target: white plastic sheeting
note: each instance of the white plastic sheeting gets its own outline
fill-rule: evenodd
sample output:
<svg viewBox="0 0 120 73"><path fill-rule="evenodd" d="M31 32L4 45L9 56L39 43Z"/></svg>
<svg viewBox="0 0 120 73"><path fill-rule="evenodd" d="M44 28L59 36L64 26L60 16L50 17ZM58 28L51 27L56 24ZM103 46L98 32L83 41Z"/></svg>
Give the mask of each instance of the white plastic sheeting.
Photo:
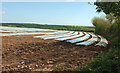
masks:
<svg viewBox="0 0 120 73"><path fill-rule="evenodd" d="M65 37L71 35L71 33L74 33L72 32L68 33L59 35L61 34L56 35L58 34L54 35L43 37L45 39L52 39L56 38Z"/></svg>
<svg viewBox="0 0 120 73"><path fill-rule="evenodd" d="M76 45L90 45L96 42L98 38L97 37L95 34L87 33L91 35L92 35L92 39L91 37L89 40L81 42L82 43L76 43Z"/></svg>
<svg viewBox="0 0 120 73"><path fill-rule="evenodd" d="M37 38L45 38L49 37L56 36L67 33L69 31L56 31L57 32L44 33L47 35L39 36L34 36Z"/></svg>
<svg viewBox="0 0 120 73"><path fill-rule="evenodd" d="M79 35L78 32L76 32L72 35L74 36L70 36L61 38L57 38L54 40L62 40L60 41L65 40L78 37L82 36L83 34L81 31Z"/></svg>
<svg viewBox="0 0 120 73"><path fill-rule="evenodd" d="M47 29L43 29L31 28L25 28L13 27L6 27L0 26L0 30L1 29L7 30L13 32L18 32L31 31L54 31L56 30Z"/></svg>
<svg viewBox="0 0 120 73"><path fill-rule="evenodd" d="M66 42L75 43L77 45L90 45L96 43L94 42L98 42L97 44L94 45L97 46L105 46L103 47L107 46L108 42L105 38L99 35L97 36L93 33L86 32L82 32L68 31L53 30L49 29L42 29L28 28L24 28L10 27L4 27L0 26L0 36L6 36L21 35L28 35L39 34L43 34L45 35L35 36L34 37L34 38L38 38L49 39L62 40L66 40ZM101 39L100 42L99 42L98 41L98 37L102 38ZM90 38L90 35L92 35L92 38ZM48 31L52 31L53 32L48 32ZM7 33L8 32L13 32L11 33ZM6 33L2 33L2 32L6 32ZM30 31L32 32L27 32ZM82 41L85 40L87 41ZM36 31L38 32L35 32ZM45 31L47 32L44 32ZM81 34L78 34L79 33ZM91 39L88 39L89 38ZM86 40L87 39L89 40Z"/></svg>
<svg viewBox="0 0 120 73"><path fill-rule="evenodd" d="M0 26L0 32L12 32L12 33L1 33L1 35L0 36L13 36L13 35L52 34L54 33L62 32L62 31L58 31L58 30L50 30L50 29L35 29L35 28L18 28L18 27L3 27L3 26ZM52 31L52 32L43 32L43 31ZM37 32L33 32L33 31L37 31ZM31 32L28 32L28 31L31 31ZM54 31L54 32L53 32Z"/></svg>
<svg viewBox="0 0 120 73"><path fill-rule="evenodd" d="M78 38L71 40L67 40L67 42L74 43L82 41L90 37L90 35L85 32L84 32L86 35L80 38Z"/></svg>
<svg viewBox="0 0 120 73"><path fill-rule="evenodd" d="M39 34L43 34L45 33L37 32L35 33L1 33L0 37L1 36L8 36L21 35L28 35Z"/></svg>
<svg viewBox="0 0 120 73"><path fill-rule="evenodd" d="M103 47L107 46L108 42L105 38L99 35L98 35L101 39L101 41L94 46L105 46Z"/></svg>
<svg viewBox="0 0 120 73"><path fill-rule="evenodd" d="M10 31L0 30L0 32L16 32L14 31Z"/></svg>

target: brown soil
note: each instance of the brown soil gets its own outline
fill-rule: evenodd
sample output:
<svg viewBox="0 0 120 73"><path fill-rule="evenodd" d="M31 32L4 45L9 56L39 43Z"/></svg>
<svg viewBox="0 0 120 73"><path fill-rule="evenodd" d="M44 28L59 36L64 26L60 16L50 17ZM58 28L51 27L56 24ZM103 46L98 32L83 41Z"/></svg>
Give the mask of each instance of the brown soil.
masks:
<svg viewBox="0 0 120 73"><path fill-rule="evenodd" d="M12 32L0 32L3 33L14 33Z"/></svg>
<svg viewBox="0 0 120 73"><path fill-rule="evenodd" d="M33 38L33 35L28 35L24 36L20 35L22 36L6 36L2 37L2 70L5 71L9 71L13 70L18 71L51 71L56 70L56 65L57 65L61 68L57 69L61 71L63 70L72 70L77 67L78 68L79 68L85 63L93 59L94 58L102 51L104 52L107 51L107 48L96 46L97 47L91 46L77 46L74 44L68 43L64 41L46 40L39 38ZM64 66L64 69L63 68Z"/></svg>

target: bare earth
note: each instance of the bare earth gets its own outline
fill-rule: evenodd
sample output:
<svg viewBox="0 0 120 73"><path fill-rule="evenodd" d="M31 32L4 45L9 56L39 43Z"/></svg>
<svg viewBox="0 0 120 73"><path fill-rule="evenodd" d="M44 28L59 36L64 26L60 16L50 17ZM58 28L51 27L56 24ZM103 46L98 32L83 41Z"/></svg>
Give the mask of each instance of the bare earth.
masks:
<svg viewBox="0 0 120 73"><path fill-rule="evenodd" d="M73 44L65 42L65 41L46 40L39 38L33 38L33 35L23 35L19 36L6 36L2 37L2 70L5 71L9 71L13 70L18 71L51 71L56 70L56 65L60 67L59 69L60 71L69 70L73 70L75 68L79 68L85 63L93 59L94 58L102 51L104 52L107 51L107 48L96 46L98 47L92 46L77 46Z"/></svg>

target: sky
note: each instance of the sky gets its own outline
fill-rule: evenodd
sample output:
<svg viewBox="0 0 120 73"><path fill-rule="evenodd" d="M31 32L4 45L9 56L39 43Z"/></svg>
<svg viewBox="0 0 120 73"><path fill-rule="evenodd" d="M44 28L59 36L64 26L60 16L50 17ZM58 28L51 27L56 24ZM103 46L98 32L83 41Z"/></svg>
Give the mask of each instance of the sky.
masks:
<svg viewBox="0 0 120 73"><path fill-rule="evenodd" d="M104 16L104 13L97 13L95 8L97 7L93 5L93 3L92 1L91 3L92 5L88 4L88 2L2 2L2 12L0 14L2 14L2 22L11 22L11 23L13 22L18 23L22 22L23 23L32 23L49 24L54 24L69 25L86 26L93 26L91 22L92 18L100 16Z"/></svg>

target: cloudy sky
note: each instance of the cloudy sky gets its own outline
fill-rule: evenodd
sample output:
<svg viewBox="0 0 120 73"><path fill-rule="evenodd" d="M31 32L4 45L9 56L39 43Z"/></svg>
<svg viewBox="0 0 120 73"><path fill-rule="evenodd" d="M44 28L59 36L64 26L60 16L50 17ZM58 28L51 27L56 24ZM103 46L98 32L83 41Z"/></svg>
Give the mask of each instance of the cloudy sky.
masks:
<svg viewBox="0 0 120 73"><path fill-rule="evenodd" d="M102 16L105 14L101 13L99 14L97 13L96 12L96 6L93 5L93 3L92 1L91 3L92 5L89 5L88 2L75 2L75 0L65 0L69 2L8 2L4 0L2 3L2 10L0 14L2 14L2 22L27 22L38 23L53 24L57 24L74 25L88 26L92 26L92 25L91 21L93 17L98 16ZM13 1L15 0L10 0ZM30 0L32 1L34 0ZM45 0L47 1L49 0Z"/></svg>

